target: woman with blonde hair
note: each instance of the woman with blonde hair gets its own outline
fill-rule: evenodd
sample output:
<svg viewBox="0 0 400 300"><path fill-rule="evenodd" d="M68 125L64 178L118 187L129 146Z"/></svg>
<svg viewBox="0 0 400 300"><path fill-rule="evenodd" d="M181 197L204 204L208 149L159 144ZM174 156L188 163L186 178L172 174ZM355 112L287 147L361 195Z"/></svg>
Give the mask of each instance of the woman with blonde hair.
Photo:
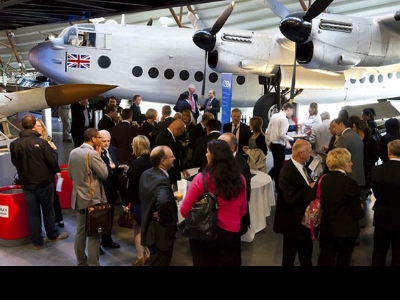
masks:
<svg viewBox="0 0 400 300"><path fill-rule="evenodd" d="M57 160L58 158L58 153L57 148L54 142L50 136L48 134L47 129L42 119L36 118L36 123L32 130L34 130L40 133L40 137L43 139L47 140L49 144L54 151L57 155ZM61 227L59 228L64 228L65 224L64 224L62 211L59 196L56 191L55 189L54 192L54 203L55 221L56 226ZM59 178L61 178L61 170L58 164L57 167L53 170L52 170L55 177L55 180ZM55 185L56 187L56 182Z"/></svg>
<svg viewBox="0 0 400 300"><path fill-rule="evenodd" d="M137 226L134 230L134 242L137 253L137 259L131 264L134 266L143 266L147 264L149 259L150 253L147 247L141 246L141 224L142 220L141 205L141 199L139 199L139 183L140 177L144 171L152 167L150 160L150 152L151 152L149 139L143 135L139 135L132 139L132 144L133 154L137 157L131 163L127 172L128 180L128 184L126 196L123 200L123 207L124 211L129 211L130 208L136 218Z"/></svg>
<svg viewBox="0 0 400 300"><path fill-rule="evenodd" d="M265 136L262 130L263 123L263 119L259 116L255 116L250 119L249 126L252 134L249 140L248 146L243 146L243 150L248 156L247 162L248 162L251 169L259 170L267 173L266 162L266 157L268 150L268 148L265 140Z"/></svg>
<svg viewBox="0 0 400 300"><path fill-rule="evenodd" d="M156 135L152 135L156 128L157 130L158 123L156 122L158 115L156 110L152 108L150 108L146 111L145 116L146 120L142 123L141 127L143 130L145 135L149 140L151 149L154 148Z"/></svg>
<svg viewBox="0 0 400 300"><path fill-rule="evenodd" d="M359 221L364 215L364 211L357 182L347 175L352 172L352 164L350 152L344 148L333 148L327 155L326 163L330 171L322 178L321 185L321 204L323 213L321 219L319 240L320 252L318 259L318 266L350 266L351 257L360 231ZM315 183L314 190L318 187Z"/></svg>

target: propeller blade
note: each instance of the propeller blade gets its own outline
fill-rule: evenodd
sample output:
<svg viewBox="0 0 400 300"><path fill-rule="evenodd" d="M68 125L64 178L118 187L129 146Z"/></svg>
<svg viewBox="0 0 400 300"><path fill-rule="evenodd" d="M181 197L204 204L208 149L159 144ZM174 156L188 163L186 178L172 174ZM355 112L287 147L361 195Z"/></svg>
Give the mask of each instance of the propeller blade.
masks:
<svg viewBox="0 0 400 300"><path fill-rule="evenodd" d="M290 100L292 101L294 100L295 88L296 70L296 59L297 43L295 45L295 51L294 60L293 69L292 78L290 94Z"/></svg>
<svg viewBox="0 0 400 300"><path fill-rule="evenodd" d="M147 26L152 26L153 22L153 18L151 16L147 24Z"/></svg>
<svg viewBox="0 0 400 300"><path fill-rule="evenodd" d="M206 73L207 59L208 51L205 51L205 57L204 66L203 79L202 88L201 97L203 100L205 93L205 87L206 77Z"/></svg>
<svg viewBox="0 0 400 300"><path fill-rule="evenodd" d="M196 15L189 11L188 13L188 17L193 27L196 31L203 29L204 27L203 23L200 20Z"/></svg>
<svg viewBox="0 0 400 300"><path fill-rule="evenodd" d="M210 31L210 34L214 35L219 32L222 27L223 27L233 10L235 5L235 3L233 0L228 6L221 14L213 25Z"/></svg>
<svg viewBox="0 0 400 300"><path fill-rule="evenodd" d="M333 1L334 0L316 0L307 11L304 17L302 18L306 21L310 21L316 17L324 11Z"/></svg>
<svg viewBox="0 0 400 300"><path fill-rule="evenodd" d="M275 15L282 19L289 15L290 13L290 12L283 4L276 0L264 0L265 5L270 8Z"/></svg>

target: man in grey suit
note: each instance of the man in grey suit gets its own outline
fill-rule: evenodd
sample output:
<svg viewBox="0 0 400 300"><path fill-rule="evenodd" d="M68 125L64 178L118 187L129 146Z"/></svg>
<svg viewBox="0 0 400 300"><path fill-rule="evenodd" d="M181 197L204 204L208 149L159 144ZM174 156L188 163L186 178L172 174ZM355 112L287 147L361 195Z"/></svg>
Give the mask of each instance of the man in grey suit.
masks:
<svg viewBox="0 0 400 300"><path fill-rule="evenodd" d="M151 151L150 158L152 168L142 173L139 183L139 200L141 201L142 209L141 242L143 246L147 246L150 251L150 255L149 266L169 266L171 262L178 220L178 211L172 188L172 185L167 171L174 165L175 157L171 149L167 146L157 146Z"/></svg>
<svg viewBox="0 0 400 300"><path fill-rule="evenodd" d="M108 175L108 170L106 165L101 158L101 143L102 137L97 129L93 128L87 128L84 133L84 143L79 147L71 151L68 163L68 171L69 177L73 182L73 189L72 193L71 206L76 212L76 216L77 228L74 246L78 266L96 266L100 265L99 259L100 235L88 237L88 242L87 244L88 252L86 256L86 215L87 207L95 204L107 202L106 196L104 190L102 181L107 179ZM90 173L90 188L87 173L86 158L88 158ZM90 190L93 190L93 196L90 195Z"/></svg>
<svg viewBox="0 0 400 300"><path fill-rule="evenodd" d="M353 163L353 172L348 175L356 181L357 181L360 190L362 201L365 211L365 215L367 207L366 202L366 194L367 190L360 187L365 186L364 159L364 145L362 140L359 135L350 128L348 124L348 120L344 117L339 117L332 121L334 122L332 124L333 129L338 137L335 145L336 149L337 147L346 148L350 152L351 156L351 160ZM366 216L364 216L360 221L360 227L366 227Z"/></svg>

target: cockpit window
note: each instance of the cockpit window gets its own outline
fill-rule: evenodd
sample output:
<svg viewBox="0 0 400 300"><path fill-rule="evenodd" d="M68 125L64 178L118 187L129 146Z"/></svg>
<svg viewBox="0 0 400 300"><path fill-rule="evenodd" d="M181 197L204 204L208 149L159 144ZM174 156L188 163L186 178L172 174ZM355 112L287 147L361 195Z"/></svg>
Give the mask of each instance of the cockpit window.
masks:
<svg viewBox="0 0 400 300"><path fill-rule="evenodd" d="M64 37L64 44L71 45L86 47L95 47L96 45L96 33L94 32L94 28L82 28L83 26L79 28L77 28L74 26L75 27L71 27L64 31L62 33Z"/></svg>

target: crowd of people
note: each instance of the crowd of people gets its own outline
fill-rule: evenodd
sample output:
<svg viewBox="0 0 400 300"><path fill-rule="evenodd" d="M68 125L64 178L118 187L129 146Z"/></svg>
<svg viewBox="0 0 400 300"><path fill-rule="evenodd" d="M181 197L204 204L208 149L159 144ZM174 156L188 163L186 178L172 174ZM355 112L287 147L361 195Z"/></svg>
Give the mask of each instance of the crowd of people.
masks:
<svg viewBox="0 0 400 300"><path fill-rule="evenodd" d="M306 207L316 196L316 182L321 174L327 174L321 182L323 215L319 232L320 252L317 265L350 266L352 252L359 242L360 230L366 226L367 198L373 193L376 199L374 207L374 248L372 265L384 265L389 246L392 245L392 265L400 265L398 207L393 192L400 184L386 171L393 170L400 159L399 121L393 118L386 121L387 135L378 138L373 109L364 110L360 116L339 116L331 121L329 112L318 113L318 103L312 102L299 128L301 139L288 133L294 111L293 105L287 101L280 112L272 116L264 133L263 119L257 116L251 117L248 125L242 121L242 112L238 107L231 110L231 122L222 125L218 117L221 106L212 89L203 104L199 103L195 85L190 84L187 90L180 94L174 107L175 116L169 104L162 107L161 116L153 107L142 113L140 106L142 99L140 95L134 95L131 107L122 109L114 96L103 107L103 115L96 125L87 99L70 105L71 119L63 136L63 142L74 142L74 150L69 154L68 173L73 182L71 205L76 212L77 228L74 246L77 266L100 265L99 255L105 255L103 247L121 248L112 238L115 229L109 234L87 237L85 230L86 210L95 200L104 199L111 205L113 216L116 204L121 201L123 211L131 210L137 219L132 234L137 254L132 266L170 266L174 245L175 235L179 226L178 215L187 218L191 208L203 192L202 173L205 177L209 191L216 195L218 206L218 237L212 241L189 240L194 266L241 266L241 237L250 226L249 206L251 186L250 169L267 172L266 157L271 150L274 165L269 172L274 184L277 199L273 230L283 235L282 266L293 266L297 255L301 266L311 266L313 247L310 230L301 223ZM11 144L12 161L20 175L22 188L28 203L28 215L34 249L41 250L47 241L55 241L67 238L68 234L57 229L65 227L54 185L60 173L57 156L57 148L47 134L43 122L27 114L21 121L23 129L19 138ZM174 194L179 180L184 178L192 180L186 196L178 208ZM24 156L36 143L44 156L32 155ZM310 170L312 160L317 156L321 158L322 168ZM197 168L199 173L190 177L188 169ZM286 149L291 149L291 158L285 161ZM42 230L41 212L47 238ZM379 158L384 164L377 166ZM37 170L43 170L38 178Z"/></svg>

